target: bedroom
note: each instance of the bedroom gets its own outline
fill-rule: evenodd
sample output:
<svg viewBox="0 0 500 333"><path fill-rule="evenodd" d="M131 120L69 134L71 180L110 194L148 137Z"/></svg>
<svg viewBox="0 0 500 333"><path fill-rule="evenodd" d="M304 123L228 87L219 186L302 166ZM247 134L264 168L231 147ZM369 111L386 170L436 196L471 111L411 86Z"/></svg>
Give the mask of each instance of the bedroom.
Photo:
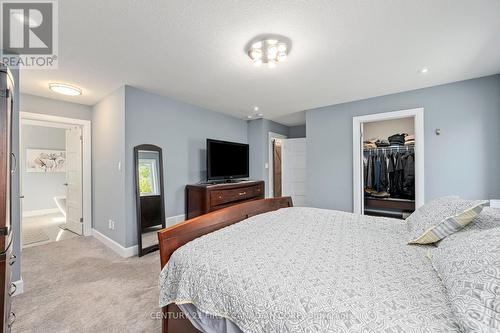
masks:
<svg viewBox="0 0 500 333"><path fill-rule="evenodd" d="M494 241L500 227L500 149L500 4L497 0L337 2L269 1L85 1L47 1L30 12L17 1L1 1L2 11L12 13L3 25L2 61L7 64L0 81L9 91L2 97L1 188L5 201L2 207L4 266L12 270L5 274L3 331L34 332L166 331L171 332L326 332L401 331L410 332L499 331L497 266L499 251ZM30 147L22 146L22 114L50 119L60 124L80 124L82 132L77 177L79 186L81 236L26 248L22 247L23 172L27 163L17 163ZM464 299L456 286L480 280L488 285L484 290L468 289L477 299ZM483 266L469 277L470 270L452 270L465 262ZM200 327L195 318L216 315ZM227 152L217 155L215 142ZM40 140L37 149L52 149ZM435 244L407 245L416 240ZM32 53L40 62L28 63ZM166 315L189 317L169 320ZM51 53L39 53L44 44ZM490 270L497 280L487 280Z"/></svg>

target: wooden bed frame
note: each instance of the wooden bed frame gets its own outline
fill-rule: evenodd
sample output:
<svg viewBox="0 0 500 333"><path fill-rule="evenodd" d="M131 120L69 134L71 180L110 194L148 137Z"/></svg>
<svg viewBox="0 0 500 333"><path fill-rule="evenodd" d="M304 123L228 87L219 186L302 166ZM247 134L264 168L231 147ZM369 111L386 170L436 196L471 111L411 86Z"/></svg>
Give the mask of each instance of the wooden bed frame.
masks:
<svg viewBox="0 0 500 333"><path fill-rule="evenodd" d="M264 199L247 202L212 212L192 219L168 228L158 231L161 265L162 270L175 250L187 243L199 237L235 223L239 222L253 216L267 212L293 206L291 197L279 197L281 198ZM200 333L198 331L175 304L170 304L162 308L162 333Z"/></svg>

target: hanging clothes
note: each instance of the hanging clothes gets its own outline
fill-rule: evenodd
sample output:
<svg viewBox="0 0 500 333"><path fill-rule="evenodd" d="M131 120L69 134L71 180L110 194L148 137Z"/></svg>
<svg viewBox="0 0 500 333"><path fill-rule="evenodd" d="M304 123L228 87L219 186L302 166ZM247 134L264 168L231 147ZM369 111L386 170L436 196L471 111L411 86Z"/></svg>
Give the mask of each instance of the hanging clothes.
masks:
<svg viewBox="0 0 500 333"><path fill-rule="evenodd" d="M415 162L413 153L405 153L405 160L403 174L403 185L402 190L403 194L406 198L413 199L415 198Z"/></svg>
<svg viewBox="0 0 500 333"><path fill-rule="evenodd" d="M414 200L415 196L415 166L414 153L411 151L402 152L394 151L390 148L386 150L366 150L363 156L363 169L365 189L365 194L373 197L382 198L388 197L410 199Z"/></svg>
<svg viewBox="0 0 500 333"><path fill-rule="evenodd" d="M391 196L395 195L396 189L396 178L395 171L396 173L395 155L391 153L390 152L387 156L388 162L387 172L388 172L389 183L388 190Z"/></svg>
<svg viewBox="0 0 500 333"><path fill-rule="evenodd" d="M377 192L379 192L381 189L380 177L381 167L381 161L378 155L375 155L374 158L374 166L375 164L374 171L374 187Z"/></svg>
<svg viewBox="0 0 500 333"><path fill-rule="evenodd" d="M388 192L389 181L388 176L388 167L387 169L388 161L385 154L381 156L381 160L380 179L381 191Z"/></svg>
<svg viewBox="0 0 500 333"><path fill-rule="evenodd" d="M373 178L374 172L374 166L373 157L370 153L369 159L368 157L367 176L366 187L372 189L374 186L374 176Z"/></svg>

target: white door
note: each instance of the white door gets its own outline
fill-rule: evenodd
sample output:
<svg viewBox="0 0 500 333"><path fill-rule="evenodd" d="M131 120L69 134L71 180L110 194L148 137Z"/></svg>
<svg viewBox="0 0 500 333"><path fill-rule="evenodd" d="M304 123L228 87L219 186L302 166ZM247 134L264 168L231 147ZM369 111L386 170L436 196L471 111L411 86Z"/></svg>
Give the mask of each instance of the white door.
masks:
<svg viewBox="0 0 500 333"><path fill-rule="evenodd" d="M306 187L306 138L301 138L297 139L282 139L282 196L291 196L293 201L293 206L304 206L307 204Z"/></svg>
<svg viewBox="0 0 500 333"><path fill-rule="evenodd" d="M83 233L82 202L82 139L81 128L78 126L74 126L66 130L66 212L66 228L82 236Z"/></svg>

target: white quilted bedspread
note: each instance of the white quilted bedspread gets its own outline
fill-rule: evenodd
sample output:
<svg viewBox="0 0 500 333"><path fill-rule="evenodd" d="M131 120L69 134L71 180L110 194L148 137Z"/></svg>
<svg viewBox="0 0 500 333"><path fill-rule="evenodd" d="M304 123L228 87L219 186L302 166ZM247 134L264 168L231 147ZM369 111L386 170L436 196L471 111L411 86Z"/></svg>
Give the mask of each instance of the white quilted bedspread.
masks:
<svg viewBox="0 0 500 333"><path fill-rule="evenodd" d="M406 245L409 237L404 221L356 215L343 212L310 208L287 208L253 217L190 242L177 250L162 271L160 277L160 307L172 303L191 303L205 313L228 318L245 333L281 332L454 332L458 330L445 297L442 284L425 255L426 248Z"/></svg>

